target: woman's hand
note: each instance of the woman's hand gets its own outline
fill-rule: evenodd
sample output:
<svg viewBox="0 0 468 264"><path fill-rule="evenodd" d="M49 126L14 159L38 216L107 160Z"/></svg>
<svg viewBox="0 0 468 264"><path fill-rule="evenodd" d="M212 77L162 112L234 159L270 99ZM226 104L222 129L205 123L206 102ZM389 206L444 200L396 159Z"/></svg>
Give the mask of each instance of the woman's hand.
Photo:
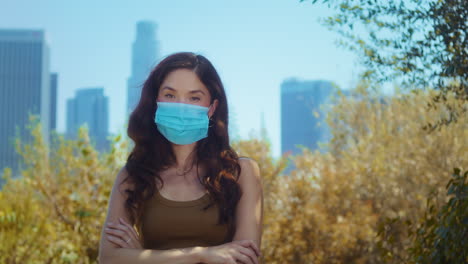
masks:
<svg viewBox="0 0 468 264"><path fill-rule="evenodd" d="M250 240L240 240L231 242L217 246L209 247L204 248L201 253L201 259L203 263L212 264L236 264L240 263L245 264L258 264L258 258L260 255L260 251L254 241Z"/></svg>
<svg viewBox="0 0 468 264"><path fill-rule="evenodd" d="M140 239L135 229L121 218L119 218L119 223L112 223L110 222L106 224L105 231L107 235L107 239L111 242L119 247L124 248L129 248L142 249Z"/></svg>

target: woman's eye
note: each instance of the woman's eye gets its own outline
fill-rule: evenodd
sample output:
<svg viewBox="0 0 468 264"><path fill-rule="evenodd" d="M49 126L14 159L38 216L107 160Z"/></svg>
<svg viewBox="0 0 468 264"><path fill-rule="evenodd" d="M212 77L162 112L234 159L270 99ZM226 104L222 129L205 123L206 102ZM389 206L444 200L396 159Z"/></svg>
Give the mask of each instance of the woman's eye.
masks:
<svg viewBox="0 0 468 264"><path fill-rule="evenodd" d="M199 101L201 99L198 97L191 97L191 99L195 101Z"/></svg>
<svg viewBox="0 0 468 264"><path fill-rule="evenodd" d="M171 94L166 94L165 97L168 98L172 98L175 97Z"/></svg>

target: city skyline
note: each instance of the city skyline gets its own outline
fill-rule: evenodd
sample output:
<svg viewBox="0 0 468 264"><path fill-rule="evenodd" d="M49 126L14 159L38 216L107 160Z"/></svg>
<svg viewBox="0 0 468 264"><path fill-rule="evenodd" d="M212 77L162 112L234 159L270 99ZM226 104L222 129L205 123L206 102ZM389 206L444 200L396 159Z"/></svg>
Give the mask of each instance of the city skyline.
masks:
<svg viewBox="0 0 468 264"><path fill-rule="evenodd" d="M124 132L124 124L126 120L127 82L131 72L131 47L136 35L135 26L138 21L147 20L156 22L160 58L179 51L191 51L199 53L211 60L218 71L226 88L229 102L235 121L236 132L244 139L253 131L259 132L262 112L275 157L280 154L280 86L283 80L293 77L304 80L330 80L345 89L351 87L357 71L354 55L333 44L338 37L318 23L317 19L331 13L326 7L297 2L241 1L234 3L219 3L215 1L207 1L196 3L189 1L174 3L158 1L143 1L137 5L116 0L111 7L105 3L97 3L85 0L79 3L64 3L53 0L46 0L40 3L25 0L17 2L6 2L0 11L0 28L43 28L51 48L51 71L58 73L59 90L57 96L57 131L65 132L65 101L81 87L100 86L105 87L105 93L109 95L109 127L111 133ZM26 3L31 7L26 10L22 7ZM44 12L32 12L32 10L41 10Z"/></svg>

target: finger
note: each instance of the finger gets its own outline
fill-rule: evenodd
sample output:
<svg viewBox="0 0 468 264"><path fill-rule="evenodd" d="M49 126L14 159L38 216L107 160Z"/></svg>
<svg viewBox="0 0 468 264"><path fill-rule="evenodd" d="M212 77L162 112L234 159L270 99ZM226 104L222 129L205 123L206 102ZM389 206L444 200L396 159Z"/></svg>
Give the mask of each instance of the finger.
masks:
<svg viewBox="0 0 468 264"><path fill-rule="evenodd" d="M127 225L123 225L127 222L122 222L119 220L115 221L117 222L110 222L106 223L106 226L113 228L118 228L118 227L122 228L122 227Z"/></svg>
<svg viewBox="0 0 468 264"><path fill-rule="evenodd" d="M234 253L236 257L236 260L238 260L242 263L249 264L255 264L255 261L256 257L255 252L251 249L238 244L236 244L233 246L235 250Z"/></svg>
<svg viewBox="0 0 468 264"><path fill-rule="evenodd" d="M106 228L105 231L108 234L113 235L123 240L125 240L126 233L123 231L119 229L116 229Z"/></svg>
<svg viewBox="0 0 468 264"><path fill-rule="evenodd" d="M259 256L261 255L261 252L257 244L257 243L252 240L249 240L250 244L250 245L253 249L258 257Z"/></svg>
<svg viewBox="0 0 468 264"><path fill-rule="evenodd" d="M109 241L118 246L123 248L126 247L125 242L119 238L116 237L111 235L108 235L106 236Z"/></svg>
<svg viewBox="0 0 468 264"><path fill-rule="evenodd" d="M122 231L125 234L122 237L125 241L129 239L127 238L130 238L134 240L139 240L136 238L134 238L134 236L130 228L122 224L117 224L119 225L114 225L114 228Z"/></svg>
<svg viewBox="0 0 468 264"><path fill-rule="evenodd" d="M110 229L121 230L121 231L126 233L127 231L127 227L121 224L115 223L110 223L105 226Z"/></svg>
<svg viewBox="0 0 468 264"><path fill-rule="evenodd" d="M133 235L134 240L135 239L139 239L139 236L136 231L131 225L126 222L121 218L119 218L119 219L121 223L129 228Z"/></svg>
<svg viewBox="0 0 468 264"><path fill-rule="evenodd" d="M115 226L116 224L117 223L113 222L110 221L106 223L106 226Z"/></svg>
<svg viewBox="0 0 468 264"><path fill-rule="evenodd" d="M128 240L124 242L127 244L127 247L132 248L136 248L135 241L134 239L130 238L128 239L126 239Z"/></svg>
<svg viewBox="0 0 468 264"><path fill-rule="evenodd" d="M105 232L108 234L113 235L119 238L125 242L128 245L132 247L139 247L139 242L138 240L131 237L129 237L127 233L119 229L117 229L105 228ZM127 245L126 247L128 247Z"/></svg>
<svg viewBox="0 0 468 264"><path fill-rule="evenodd" d="M132 232L129 231L128 228L123 225L113 225L113 228L106 227L105 230L106 233L114 235L118 237L125 242L125 246L126 248L130 247L135 248L141 248L138 237L135 238Z"/></svg>
<svg viewBox="0 0 468 264"><path fill-rule="evenodd" d="M240 252L249 258L254 264L258 264L258 258L254 250L250 248L242 247L241 246Z"/></svg>
<svg viewBox="0 0 468 264"><path fill-rule="evenodd" d="M253 249L257 256L260 256L261 254L260 250L257 245L253 240L247 240L248 246L249 246Z"/></svg>
<svg viewBox="0 0 468 264"><path fill-rule="evenodd" d="M258 247L254 241L252 240L236 240L238 241L233 241L245 247L250 247L254 250L257 255L258 256L262 255Z"/></svg>
<svg viewBox="0 0 468 264"><path fill-rule="evenodd" d="M244 264L255 264L250 257L247 256L243 254L239 251L238 253L237 251L236 258L235 256L237 262L238 261L239 261Z"/></svg>

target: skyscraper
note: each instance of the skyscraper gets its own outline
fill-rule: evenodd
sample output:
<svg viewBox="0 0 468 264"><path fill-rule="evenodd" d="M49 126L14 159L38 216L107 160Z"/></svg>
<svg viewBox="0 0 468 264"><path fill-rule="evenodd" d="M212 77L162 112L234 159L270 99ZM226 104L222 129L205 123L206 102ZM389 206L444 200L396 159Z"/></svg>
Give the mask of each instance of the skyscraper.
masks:
<svg viewBox="0 0 468 264"><path fill-rule="evenodd" d="M91 140L95 145L96 149L100 151L104 151L108 150L109 144L107 137L108 137L109 120L108 105L108 97L104 95L102 86L97 88L93 88L79 89L76 93L75 98L67 99L67 111L66 130L67 138L74 139L76 138L79 127L86 124L88 128L88 132Z"/></svg>
<svg viewBox="0 0 468 264"><path fill-rule="evenodd" d="M157 25L153 22L149 21L141 21L137 23L136 38L132 46L132 58L131 75L128 80L127 87L127 117L133 111L140 98L142 87L151 70L157 63L159 56L159 45L156 36Z"/></svg>
<svg viewBox="0 0 468 264"><path fill-rule="evenodd" d="M56 112L57 104L57 98L58 78L58 74L53 72L50 76L50 131L56 130L56 122L57 110Z"/></svg>
<svg viewBox="0 0 468 264"><path fill-rule="evenodd" d="M29 114L34 114L39 116L42 126L42 132L46 143L49 143L49 134L51 117L50 100L50 91L49 50L42 30L14 30L2 29L0 32L0 171L5 167L11 167L14 176L18 174L19 157L16 153L13 142L16 135L16 128L18 128L18 135L23 143L29 143L32 139L29 132L26 127L29 122Z"/></svg>
<svg viewBox="0 0 468 264"><path fill-rule="evenodd" d="M300 81L296 79L287 79L281 85L281 151L283 154L287 152L293 154L297 154L301 152L297 145L301 145L313 149L319 149L319 142L327 141L329 137L329 131L325 121L325 116L324 109L320 106L326 106L331 95L333 87L331 82L327 81Z"/></svg>

